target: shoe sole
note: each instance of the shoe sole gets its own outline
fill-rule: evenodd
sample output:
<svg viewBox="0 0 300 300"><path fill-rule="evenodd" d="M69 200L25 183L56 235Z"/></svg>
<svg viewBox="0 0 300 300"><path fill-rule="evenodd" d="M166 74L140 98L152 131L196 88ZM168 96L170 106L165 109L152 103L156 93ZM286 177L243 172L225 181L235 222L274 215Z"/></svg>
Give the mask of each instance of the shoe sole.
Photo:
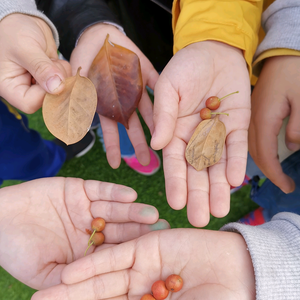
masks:
<svg viewBox="0 0 300 300"><path fill-rule="evenodd" d="M87 147L76 155L75 157L80 157L84 155L89 151L90 151L93 146L94 146L95 142L96 139L95 134L92 130L90 130L91 136L92 134L93 139L89 146Z"/></svg>

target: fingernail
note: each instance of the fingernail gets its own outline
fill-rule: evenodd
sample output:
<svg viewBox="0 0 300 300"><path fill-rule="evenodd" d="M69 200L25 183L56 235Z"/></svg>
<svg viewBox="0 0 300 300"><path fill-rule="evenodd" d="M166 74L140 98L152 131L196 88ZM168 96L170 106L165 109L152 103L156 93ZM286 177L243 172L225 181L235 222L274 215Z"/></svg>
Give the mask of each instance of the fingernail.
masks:
<svg viewBox="0 0 300 300"><path fill-rule="evenodd" d="M287 143L287 146L289 150L294 151L298 151L300 149L300 145L295 143Z"/></svg>
<svg viewBox="0 0 300 300"><path fill-rule="evenodd" d="M154 207L148 206L150 207L145 207L140 211L140 215L145 216L150 216L156 214L156 209Z"/></svg>
<svg viewBox="0 0 300 300"><path fill-rule="evenodd" d="M167 229L169 228L169 224L167 222L163 221L159 221L154 224L150 225L149 225L151 230L153 231Z"/></svg>
<svg viewBox="0 0 300 300"><path fill-rule="evenodd" d="M131 194L135 191L131 188L129 187L122 187L120 190L121 193L124 194Z"/></svg>
<svg viewBox="0 0 300 300"><path fill-rule="evenodd" d="M50 92L54 92L60 85L62 81L59 76L56 75L48 79L47 84L46 82L47 87Z"/></svg>

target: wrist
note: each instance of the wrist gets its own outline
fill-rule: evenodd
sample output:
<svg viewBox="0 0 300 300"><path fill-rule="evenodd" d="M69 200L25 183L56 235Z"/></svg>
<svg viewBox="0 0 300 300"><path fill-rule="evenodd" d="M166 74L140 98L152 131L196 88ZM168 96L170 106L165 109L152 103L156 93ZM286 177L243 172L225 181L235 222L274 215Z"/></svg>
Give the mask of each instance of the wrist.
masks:
<svg viewBox="0 0 300 300"><path fill-rule="evenodd" d="M98 22L84 29L80 34L76 42L76 46L80 43L85 43L91 41L95 36L96 35L101 36L105 38L107 34L117 34L126 35L122 27L117 24L109 22Z"/></svg>
<svg viewBox="0 0 300 300"><path fill-rule="evenodd" d="M204 41L193 43L182 49L190 49L196 51L201 51L201 53L205 53L206 56L212 58L214 61L215 65L222 68L226 65L230 64L234 67L235 66L243 66L247 71L247 65L242 50L233 46L229 45L225 43L211 40L206 40L208 41Z"/></svg>

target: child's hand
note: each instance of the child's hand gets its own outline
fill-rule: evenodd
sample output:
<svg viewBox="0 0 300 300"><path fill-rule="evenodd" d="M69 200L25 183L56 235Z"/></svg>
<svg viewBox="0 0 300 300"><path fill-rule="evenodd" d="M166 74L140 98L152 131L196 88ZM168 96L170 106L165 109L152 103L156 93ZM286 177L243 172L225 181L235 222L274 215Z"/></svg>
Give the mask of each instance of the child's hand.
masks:
<svg viewBox="0 0 300 300"><path fill-rule="evenodd" d="M11 14L4 18L0 23L0 38L1 42L0 53L0 95L15 107L26 113L33 113L41 107L46 92L57 94L62 91L65 85L60 83L64 78L71 75L71 68L68 62L58 59L57 49L51 29L42 19L22 14ZM32 77L35 79L38 84L32 84Z"/></svg>
<svg viewBox="0 0 300 300"><path fill-rule="evenodd" d="M300 149L300 86L299 82L300 78L300 57L294 56L280 56L278 57L268 58L265 62L257 83L252 94L252 112L249 130L249 152L257 165L268 179L270 180L284 192L289 193L293 191L295 187L293 180L283 172L278 157L278 143L277 138L284 119L288 116L290 116L286 129L286 145L289 150L295 151Z"/></svg>
<svg viewBox="0 0 300 300"><path fill-rule="evenodd" d="M158 77L158 74L150 62L132 41L114 26L100 23L92 26L85 31L80 38L77 47L73 50L70 61L74 75L80 65L82 68L81 75L86 77L92 62L102 46L108 33L109 35L109 40L114 43L131 50L139 56L141 65L144 88L141 100L139 104L138 108L151 133L153 130L153 104L149 97L146 89L146 85L153 89ZM118 168L121 161L121 156L119 142L119 134L116 122L105 117L99 115L101 122L105 146L107 151L107 159L112 168ZM135 111L129 121L129 126L128 135L135 150L136 155L139 161L143 165L147 165L150 161L150 155L144 132L138 116Z"/></svg>
<svg viewBox="0 0 300 300"><path fill-rule="evenodd" d="M91 221L96 217L101 217L105 219L106 225L103 231L105 238L104 244L96 248L92 246L88 253L136 238L155 229L168 228L169 224L164 219L152 226L158 219L158 210L152 206L140 203L131 203L136 200L137 194L133 189L120 185L92 180L85 180L74 178L63 178L56 177L35 180L17 185L0 189L0 265L18 280L35 289L43 289L61 283L61 273L65 266L73 261L83 257L88 245L89 236L86 231L91 229Z"/></svg>
<svg viewBox="0 0 300 300"><path fill-rule="evenodd" d="M179 274L183 280L183 286L181 290L172 294L167 299L228 300L236 299L243 300L255 299L255 284L253 266L247 246L241 234L195 229L172 229L149 233L135 240L94 253L67 266L62 273L63 284L33 294L32 300L57 300L140 299L145 293L151 293L151 286L157 280L165 280L170 274Z"/></svg>
<svg viewBox="0 0 300 300"><path fill-rule="evenodd" d="M172 209L182 209L187 203L187 212L189 221L192 225L201 227L207 225L210 217L210 213L217 217L223 217L229 212L230 204L230 186L239 186L243 181L245 174L248 147L247 142L247 134L250 118L250 82L245 60L241 50L235 48L219 42L207 41L189 45L175 54L160 76L155 87L154 114L155 129L151 142L152 149L163 149L164 170L165 176L167 199ZM221 97L236 91L240 92L223 100L218 111L229 113L229 116L219 116L226 126L227 136L222 158L217 164L198 172L191 166L187 164L185 157L185 149L194 131L201 120L199 112L205 105L206 99L211 96Z"/></svg>

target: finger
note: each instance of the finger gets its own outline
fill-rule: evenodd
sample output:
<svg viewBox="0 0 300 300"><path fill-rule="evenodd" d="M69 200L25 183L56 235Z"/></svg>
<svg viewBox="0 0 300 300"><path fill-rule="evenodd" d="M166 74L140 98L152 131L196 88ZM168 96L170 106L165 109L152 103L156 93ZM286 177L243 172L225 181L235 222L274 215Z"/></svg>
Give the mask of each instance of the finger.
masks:
<svg viewBox="0 0 300 300"><path fill-rule="evenodd" d="M29 81L32 75L28 74L28 80L25 78L18 78L18 83L9 83L7 86L6 84L1 86L1 96L11 104L11 105L25 113L30 114L35 112L42 107L43 101L46 93L44 89L40 86L36 84L31 87ZM27 81L24 83L22 82Z"/></svg>
<svg viewBox="0 0 300 300"><path fill-rule="evenodd" d="M132 202L136 200L137 194L135 190L129 187L122 185L112 183L104 182L93 180L85 180L84 185L85 191L90 201L95 201L102 200L111 201L128 202Z"/></svg>
<svg viewBox="0 0 300 300"><path fill-rule="evenodd" d="M104 218L106 222L131 222L146 223L151 224L157 221L159 214L156 208L152 206L141 203L122 203L106 201L99 201L91 203L91 212L94 217L100 217Z"/></svg>
<svg viewBox="0 0 300 300"><path fill-rule="evenodd" d="M158 72L154 69L153 65L150 63L148 59L147 60L143 54L140 59L142 59L141 60L143 79L146 78L146 80L143 94L140 102L138 108L144 120L150 131L151 135L152 135L154 130L153 115L153 103L149 96L146 86L148 86L153 91L159 76Z"/></svg>
<svg viewBox="0 0 300 300"><path fill-rule="evenodd" d="M122 223L118 224L114 223L108 223L103 232L105 236L105 243L112 244L117 244L129 241L137 238L152 231L170 229L169 223L165 220L160 220L153 224L149 223L150 224L128 223ZM150 221L146 219L144 223L148 222Z"/></svg>
<svg viewBox="0 0 300 300"><path fill-rule="evenodd" d="M291 106L291 110L290 117L288 123L286 127L286 144L288 149L292 151L296 151L300 149L300 121L299 117L300 113L300 106L297 102L293 102Z"/></svg>
<svg viewBox="0 0 300 300"><path fill-rule="evenodd" d="M270 181L281 189L285 193L291 193L295 188L295 184L293 180L283 172L281 165L278 158L278 142L277 138L284 119L279 119L271 117L266 116L265 126L260 127L255 129L257 140L257 156L254 158L257 165L264 174Z"/></svg>
<svg viewBox="0 0 300 300"><path fill-rule="evenodd" d="M114 169L118 168L121 162L121 156L119 138L119 134L118 127L116 122L106 117L99 115L102 130L103 134L103 138L106 150L106 152L107 160L110 166Z"/></svg>
<svg viewBox="0 0 300 300"><path fill-rule="evenodd" d="M154 94L154 112L153 116L154 126L154 130L151 141L151 147L155 150L159 150L165 147L171 140L173 136L175 128L178 115L179 95L174 89L171 84L162 74L155 85Z"/></svg>
<svg viewBox="0 0 300 300"><path fill-rule="evenodd" d="M218 218L224 217L228 214L230 207L230 186L227 180L226 171L227 166L226 163L228 163L226 159L226 147L223 150L222 156L219 162L209 168L209 186L210 210L211 214Z"/></svg>
<svg viewBox="0 0 300 300"><path fill-rule="evenodd" d="M62 281L66 284L73 284L91 278L100 274L106 274L104 273L114 272L131 268L134 262L136 241L133 240L131 241L98 251L92 254L82 258L66 266L62 273Z"/></svg>
<svg viewBox="0 0 300 300"><path fill-rule="evenodd" d="M170 143L163 150L163 159L164 163L163 165L164 169L165 185L167 200L172 209L178 210L184 208L186 204L187 198L187 164L185 158L185 153L186 143L175 136Z"/></svg>
<svg viewBox="0 0 300 300"><path fill-rule="evenodd" d="M64 80L66 76L66 72L61 69L58 64L57 64L48 57L43 50L38 47L33 47L29 49L23 49L23 51L18 51L17 56L17 63L27 70L35 79L43 89L49 93L54 94L59 94L63 90L64 86L63 80ZM52 58L57 59L57 56Z"/></svg>
<svg viewBox="0 0 300 300"><path fill-rule="evenodd" d="M247 160L248 150L248 132L245 128L240 130L236 130L231 132L227 135L225 144L227 156L227 162L226 171L227 181L231 186L236 187L241 185L244 179L246 171Z"/></svg>
<svg viewBox="0 0 300 300"><path fill-rule="evenodd" d="M155 70L153 66L151 67L151 71L147 71L148 77L148 81L147 79L146 85L153 90L154 90L156 83L159 77L159 75L157 71Z"/></svg>
<svg viewBox="0 0 300 300"><path fill-rule="evenodd" d="M128 136L130 140L135 151L136 156L141 165L147 166L150 162L150 154L148 145L145 136L143 129L138 116L136 112L134 112L130 118L129 121L128 126L129 124Z"/></svg>
<svg viewBox="0 0 300 300"><path fill-rule="evenodd" d="M207 225L209 221L210 217L209 208L209 184L207 168L200 171L195 170L192 166L188 166L188 174L187 176L188 186L187 214L189 222L194 226L197 227L203 227Z"/></svg>
<svg viewBox="0 0 300 300"><path fill-rule="evenodd" d="M227 158L226 156L227 163L226 172L227 180L229 184L235 187L241 185L243 181L245 176L247 160L248 148L248 131L250 120L250 111L248 107L244 108L228 110L229 116L221 116L220 120L224 122L226 129L226 138L224 148L226 147Z"/></svg>
<svg viewBox="0 0 300 300"><path fill-rule="evenodd" d="M0 87L2 96L5 99L12 105L18 109L26 113L31 114L37 111L42 105L46 92L43 87L38 84L32 84L32 78L31 74L18 67L12 74L13 78L12 79L8 79L2 82ZM66 77L70 74L70 66L68 62L60 60L54 62L62 71Z"/></svg>
<svg viewBox="0 0 300 300"><path fill-rule="evenodd" d="M115 297L119 297L128 293L129 279L129 273L127 269L123 271L115 272L101 275L81 282L70 285L61 284L51 288L44 290L38 292L33 295L32 300L38 300L42 299L53 300L83 300L98 299L96 300L105 299L110 299Z"/></svg>
<svg viewBox="0 0 300 300"><path fill-rule="evenodd" d="M152 134L154 129L153 116L153 104L149 96L147 91L145 90L143 94L140 102L138 108L145 122L149 129L151 134Z"/></svg>

